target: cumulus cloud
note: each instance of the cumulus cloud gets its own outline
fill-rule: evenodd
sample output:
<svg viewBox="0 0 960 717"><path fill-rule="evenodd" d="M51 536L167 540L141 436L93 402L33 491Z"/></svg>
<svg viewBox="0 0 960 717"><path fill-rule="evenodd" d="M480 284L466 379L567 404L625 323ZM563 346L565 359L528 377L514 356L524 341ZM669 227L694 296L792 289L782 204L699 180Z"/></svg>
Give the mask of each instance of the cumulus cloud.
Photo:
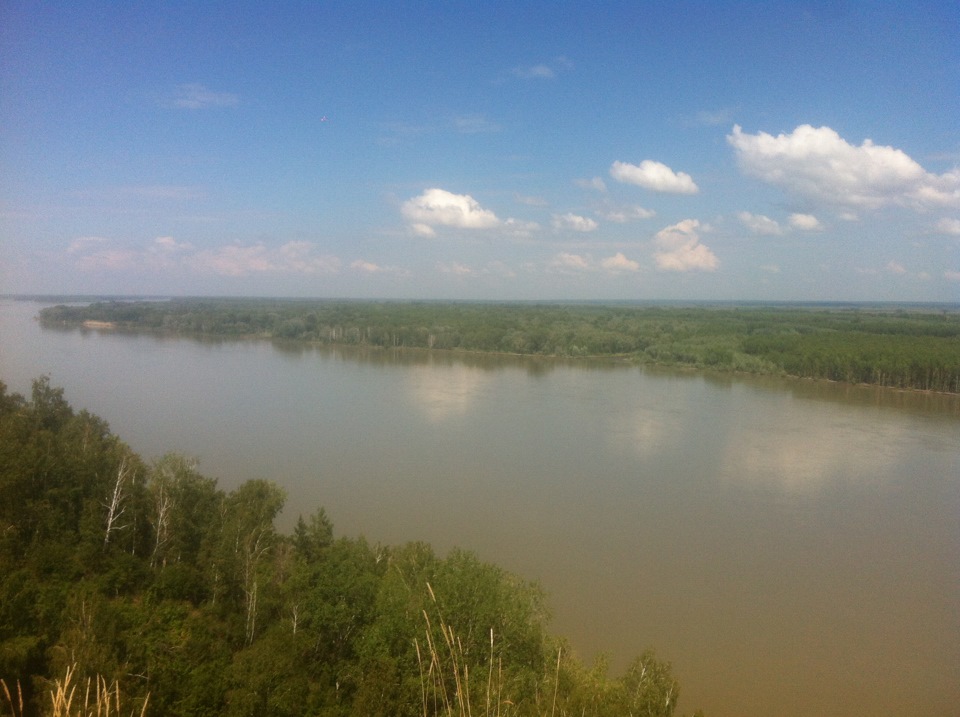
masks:
<svg viewBox="0 0 960 717"><path fill-rule="evenodd" d="M937 232L942 234L960 236L960 219L948 218L943 218L937 223L936 228Z"/></svg>
<svg viewBox="0 0 960 717"><path fill-rule="evenodd" d="M640 270L640 264L636 261L628 259L623 253L619 252L613 256L602 260L601 267L606 270L613 273L630 272L636 272Z"/></svg>
<svg viewBox="0 0 960 717"><path fill-rule="evenodd" d="M555 229L560 230L570 230L584 233L595 231L598 227L597 222L589 218L570 213L559 215L553 215L552 224Z"/></svg>
<svg viewBox="0 0 960 717"><path fill-rule="evenodd" d="M211 90L199 83L188 83L177 86L172 95L163 104L168 107L187 109L200 109L236 106L239 102L239 97L235 94L227 92L220 92Z"/></svg>
<svg viewBox="0 0 960 717"><path fill-rule="evenodd" d="M740 220L752 233L762 235L778 235L783 232L778 222L764 215L756 215L742 210L737 216Z"/></svg>
<svg viewBox="0 0 960 717"><path fill-rule="evenodd" d="M821 222L812 214L794 213L789 216L788 221L792 228L803 231L819 231L823 228Z"/></svg>
<svg viewBox="0 0 960 717"><path fill-rule="evenodd" d="M435 236L435 227L442 226L463 229L487 229L499 226L501 222L493 212L482 208L476 200L469 195L455 194L439 188L430 188L418 196L407 200L401 207L402 214L408 220L413 231L422 236Z"/></svg>
<svg viewBox="0 0 960 717"><path fill-rule="evenodd" d="M683 172L675 172L665 164L651 160L643 160L639 166L615 160L610 169L610 174L616 181L637 185L652 191L668 193L691 194L697 193L699 189L690 176Z"/></svg>
<svg viewBox="0 0 960 717"><path fill-rule="evenodd" d="M944 272L944 278L949 281L960 282L960 271L951 271L949 270Z"/></svg>
<svg viewBox="0 0 960 717"><path fill-rule="evenodd" d="M563 252L554 257L550 264L551 267L563 270L570 270L585 271L591 268L589 260L581 255Z"/></svg>
<svg viewBox="0 0 960 717"><path fill-rule="evenodd" d="M564 252L556 255L549 263L548 268L561 273L574 273L603 271L610 274L633 273L640 271L641 267L639 262L629 259L622 253L618 252L613 256L605 258L597 262L590 256Z"/></svg>
<svg viewBox="0 0 960 717"><path fill-rule="evenodd" d="M687 219L662 229L655 235L654 240L657 250L654 255L657 266L662 271L714 271L719 265L719 260L708 247L700 242L698 230L702 227L697 219Z"/></svg>
<svg viewBox="0 0 960 717"><path fill-rule="evenodd" d="M638 205L631 205L629 206L606 206L597 211L598 215L607 220L617 223L625 223L630 221L646 219L655 216L656 212Z"/></svg>
<svg viewBox="0 0 960 717"><path fill-rule="evenodd" d="M928 172L901 150L888 146L876 145L868 138L859 146L850 144L831 128L802 125L789 134L772 135L762 132L753 135L744 133L738 124L726 140L734 148L741 169L746 173L795 194L835 206L870 209L893 204L919 209L941 206L960 206L960 169L940 175Z"/></svg>

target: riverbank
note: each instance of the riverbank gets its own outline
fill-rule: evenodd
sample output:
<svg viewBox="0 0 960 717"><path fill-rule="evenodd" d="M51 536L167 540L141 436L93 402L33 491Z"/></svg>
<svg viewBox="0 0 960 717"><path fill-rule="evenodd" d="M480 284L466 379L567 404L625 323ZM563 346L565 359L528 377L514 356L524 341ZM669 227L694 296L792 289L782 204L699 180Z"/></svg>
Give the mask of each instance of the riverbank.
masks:
<svg viewBox="0 0 960 717"><path fill-rule="evenodd" d="M849 307L823 308L773 306L695 307L596 305L327 301L257 299L177 299L168 301L110 301L81 306L58 305L41 310L41 322L46 326L93 326L208 337L280 339L314 344L440 350L507 355L624 360L636 363L749 374L771 374L913 390L960 393L960 312Z"/></svg>

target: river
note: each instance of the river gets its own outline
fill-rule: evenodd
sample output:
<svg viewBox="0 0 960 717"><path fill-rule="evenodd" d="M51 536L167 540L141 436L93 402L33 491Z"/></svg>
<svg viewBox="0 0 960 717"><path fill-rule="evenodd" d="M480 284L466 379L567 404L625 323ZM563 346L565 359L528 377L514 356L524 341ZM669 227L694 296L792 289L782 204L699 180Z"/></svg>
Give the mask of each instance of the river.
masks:
<svg viewBox="0 0 960 717"><path fill-rule="evenodd" d="M28 393L31 379L47 373L74 406L97 414L146 459L171 450L199 458L201 471L229 489L250 478L269 477L289 492L282 528L323 504L339 533L389 544L425 539L441 552L458 545L546 587L554 613L552 631L568 636L583 659L605 651L615 671L649 645L672 664L681 685L680 714L703 708L710 717L909 715L956 714L960 699L960 398L824 383L646 369L613 364L443 354L332 349L248 341L207 341L91 330L42 330L33 319L41 304L0 299L0 377L12 391Z"/></svg>

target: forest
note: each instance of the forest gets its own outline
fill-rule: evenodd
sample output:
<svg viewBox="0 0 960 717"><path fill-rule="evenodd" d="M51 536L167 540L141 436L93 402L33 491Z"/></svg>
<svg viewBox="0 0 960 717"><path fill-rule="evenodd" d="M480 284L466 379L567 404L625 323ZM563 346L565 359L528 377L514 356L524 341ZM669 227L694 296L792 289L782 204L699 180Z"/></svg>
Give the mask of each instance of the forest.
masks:
<svg viewBox="0 0 960 717"><path fill-rule="evenodd" d="M300 300L199 298L162 301L98 301L85 306L56 305L40 311L43 327L96 327L214 337L258 338L373 347L488 352L572 358L605 357L641 363L691 367L719 371L771 374L960 394L960 311L851 306L715 305L700 306L572 304Z"/></svg>
<svg viewBox="0 0 960 717"><path fill-rule="evenodd" d="M281 534L273 523L284 506L284 490L267 480L252 480L227 493L187 458L171 453L149 462L137 455L98 416L71 407L63 392L43 376L34 381L29 398L12 392L0 381L0 663L0 713L23 715L111 714L296 716L457 715L625 715L666 716L675 713L679 688L669 665L647 650L634 659L622 675L610 676L603 657L587 667L564 640L547 632L549 609L541 588L457 548L443 557L422 542L390 547L336 534L322 506L299 518L291 534ZM63 707L72 694L74 708Z"/></svg>

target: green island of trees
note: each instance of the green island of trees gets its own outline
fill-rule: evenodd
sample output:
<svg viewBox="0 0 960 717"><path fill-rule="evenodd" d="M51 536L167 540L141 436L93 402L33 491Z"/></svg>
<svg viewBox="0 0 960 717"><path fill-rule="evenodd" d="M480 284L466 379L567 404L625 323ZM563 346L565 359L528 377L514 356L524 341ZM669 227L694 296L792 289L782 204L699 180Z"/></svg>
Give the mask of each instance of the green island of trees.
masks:
<svg viewBox="0 0 960 717"><path fill-rule="evenodd" d="M645 651L620 676L610 677L604 659L585 667L562 639L549 635L544 595L537 586L459 549L441 557L423 542L387 548L359 538L336 537L323 508L299 519L291 535L280 534L273 522L285 503L282 489L267 480L253 480L227 493L183 456L168 454L148 464L119 439L99 417L71 408L62 391L44 378L34 381L29 399L12 392L0 381L0 692L0 714L106 714L299 716L494 715L673 715L679 688L668 665ZM72 685L81 687L72 700L81 706L91 677L107 696L123 694L122 710L63 709Z"/></svg>
<svg viewBox="0 0 960 717"><path fill-rule="evenodd" d="M696 367L713 370L772 374L960 394L960 312L954 310L777 306L660 306L530 303L511 304L438 302L230 299L218 298L159 301L101 301L85 306L56 305L41 310L41 323L47 327L95 327L221 337L250 337L372 347L488 352L559 357L610 357L637 362Z"/></svg>

